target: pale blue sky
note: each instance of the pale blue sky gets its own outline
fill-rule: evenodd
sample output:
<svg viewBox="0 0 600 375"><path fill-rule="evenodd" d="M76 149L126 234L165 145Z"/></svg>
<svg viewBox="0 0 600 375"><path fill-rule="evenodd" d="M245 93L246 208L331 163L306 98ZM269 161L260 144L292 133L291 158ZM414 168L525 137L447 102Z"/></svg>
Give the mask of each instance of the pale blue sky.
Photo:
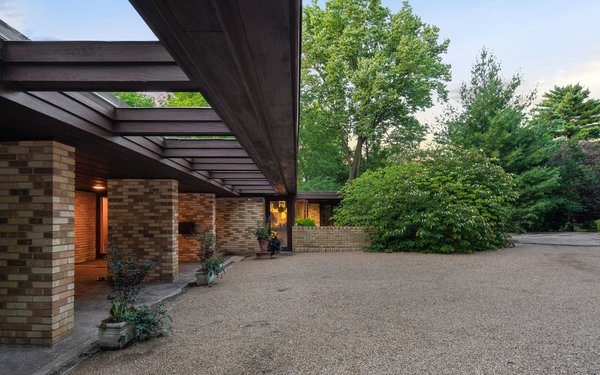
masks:
<svg viewBox="0 0 600 375"><path fill-rule="evenodd" d="M460 83L468 78L469 70L479 50L484 46L492 50L502 62L506 76L519 72L524 74L526 91L537 87L540 93L557 84L580 83L591 88L593 96L600 97L600 0L411 0L411 4L418 15L426 22L440 27L442 37L451 39L450 49L444 60L452 65L453 81L448 87L454 95ZM12 25L34 40L151 40L156 38L126 0L0 0L0 19ZM384 5L396 10L401 6L402 0L383 0ZM440 110L438 106L420 118L429 120Z"/></svg>

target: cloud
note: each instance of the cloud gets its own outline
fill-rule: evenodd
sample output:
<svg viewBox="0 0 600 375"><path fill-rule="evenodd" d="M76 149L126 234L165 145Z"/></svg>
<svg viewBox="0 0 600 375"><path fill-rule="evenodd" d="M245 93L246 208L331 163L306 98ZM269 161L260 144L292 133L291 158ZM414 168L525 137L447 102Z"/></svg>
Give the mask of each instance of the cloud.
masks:
<svg viewBox="0 0 600 375"><path fill-rule="evenodd" d="M538 101L544 93L550 90L555 86L561 86L578 83L590 90L591 96L600 99L600 59L598 60L581 64L569 70L562 70L556 71L552 77L545 79L541 79L536 82L531 82L535 85L537 83Z"/></svg>
<svg viewBox="0 0 600 375"><path fill-rule="evenodd" d="M0 19L17 30L22 31L25 27L25 19L24 15L21 10L17 5L17 2L13 0L0 0Z"/></svg>

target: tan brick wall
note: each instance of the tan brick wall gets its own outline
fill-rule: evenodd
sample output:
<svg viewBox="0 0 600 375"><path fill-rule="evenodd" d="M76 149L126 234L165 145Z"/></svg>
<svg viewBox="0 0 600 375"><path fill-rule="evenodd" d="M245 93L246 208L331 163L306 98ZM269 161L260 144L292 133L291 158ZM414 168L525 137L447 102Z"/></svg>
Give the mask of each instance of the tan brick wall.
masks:
<svg viewBox="0 0 600 375"><path fill-rule="evenodd" d="M308 203L308 210L307 208L308 214L308 218L312 219L316 222L315 223L316 226L320 226L320 205L317 203Z"/></svg>
<svg viewBox="0 0 600 375"><path fill-rule="evenodd" d="M75 236L74 240L75 258L75 263L90 261L96 259L96 201L97 197L95 193L79 191L75 191L75 198L74 229Z"/></svg>
<svg viewBox="0 0 600 375"><path fill-rule="evenodd" d="M259 251L258 243L254 235L254 230L258 222L265 220L265 203L263 198L216 198L216 225L217 239L220 245L224 250L235 253L244 254L253 254Z"/></svg>
<svg viewBox="0 0 600 375"><path fill-rule="evenodd" d="M215 213L216 207L214 194L194 193L179 193L179 222L195 222L197 231L195 235L178 235L179 257L179 262L188 262L199 261L199 251L204 234L209 233L216 234L215 217Z"/></svg>
<svg viewBox="0 0 600 375"><path fill-rule="evenodd" d="M293 229L294 252L330 252L353 251L362 251L370 245L368 230L360 227L338 227L334 226L316 227L308 227L294 226Z"/></svg>
<svg viewBox="0 0 600 375"><path fill-rule="evenodd" d="M52 345L71 334L74 320L74 228L74 173L75 167L74 148L52 141L23 141L19 142L0 142L0 344L19 344Z"/></svg>
<svg viewBox="0 0 600 375"><path fill-rule="evenodd" d="M172 281L177 278L178 270L178 182L174 180L116 179L108 180L108 231L116 247L121 253L134 255L139 259L152 261L156 263L154 270L149 273L147 279Z"/></svg>

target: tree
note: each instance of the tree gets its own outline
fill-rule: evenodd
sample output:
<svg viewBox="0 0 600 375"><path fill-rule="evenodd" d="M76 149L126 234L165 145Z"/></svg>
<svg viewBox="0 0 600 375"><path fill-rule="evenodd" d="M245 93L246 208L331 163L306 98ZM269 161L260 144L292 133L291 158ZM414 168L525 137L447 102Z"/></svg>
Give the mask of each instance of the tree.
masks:
<svg viewBox="0 0 600 375"><path fill-rule="evenodd" d="M473 150L481 150L506 171L514 174L519 195L513 206L513 230L520 231L541 228L547 215L564 202L557 194L560 182L560 173L558 168L547 165L549 160L555 153L557 146L549 132L547 123L542 121L531 122L527 121L526 110L535 95L517 95L522 79L521 75L514 75L508 80L504 80L501 75L501 67L494 55L483 48L472 69L470 82L462 84L460 91L460 108L449 108L443 120L442 131L437 134L437 141Z"/></svg>
<svg viewBox="0 0 600 375"><path fill-rule="evenodd" d="M434 93L443 100L447 97L445 85L450 79L450 66L442 62L442 55L447 51L449 40L439 41L439 28L424 23L413 11L406 0L398 13L393 14L386 8L382 7L379 0L327 0L324 10L313 0L312 5L304 7L301 94L301 138L314 131L322 134L328 138L304 139L301 144L300 159L325 140L331 156L322 158L327 167L323 170L333 169L336 174L343 168L347 168L347 175L350 180L359 175L362 162L368 151L379 150L385 145L394 144L415 148L424 137L424 128L414 117L415 112L432 106ZM334 168L333 164L344 163Z"/></svg>
<svg viewBox="0 0 600 375"><path fill-rule="evenodd" d="M424 153L410 161L368 172L348 183L342 190L343 199L335 214L335 222L344 225L357 225L371 228L371 251L410 251L450 253L479 251L507 246L509 236L507 232L510 215L510 205L516 196L512 176L493 163L481 152L447 148L441 148L428 153Z"/></svg>
<svg viewBox="0 0 600 375"><path fill-rule="evenodd" d="M555 134L559 136L563 136L569 139L600 139L600 100L590 98L590 91L578 84L559 87L555 86L552 90L544 94L543 99L536 107L536 117L537 117L556 124Z"/></svg>
<svg viewBox="0 0 600 375"><path fill-rule="evenodd" d="M170 92L172 93L167 93L165 97L161 99L161 107L210 107L210 106L203 96L197 92Z"/></svg>
<svg viewBox="0 0 600 375"><path fill-rule="evenodd" d="M135 92L114 92L113 94L119 99L125 103L132 107L155 107L155 98L143 93Z"/></svg>

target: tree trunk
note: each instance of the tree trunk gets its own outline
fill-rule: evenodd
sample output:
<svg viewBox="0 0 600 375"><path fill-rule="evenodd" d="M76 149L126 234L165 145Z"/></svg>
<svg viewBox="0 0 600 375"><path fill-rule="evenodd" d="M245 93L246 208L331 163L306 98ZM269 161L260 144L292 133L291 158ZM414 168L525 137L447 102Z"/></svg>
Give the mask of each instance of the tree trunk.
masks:
<svg viewBox="0 0 600 375"><path fill-rule="evenodd" d="M362 157L362 151L364 140L364 138L360 137L358 137L356 147L354 153L354 158L353 158L351 166L349 175L349 179L350 181L358 177L360 170L360 165Z"/></svg>

